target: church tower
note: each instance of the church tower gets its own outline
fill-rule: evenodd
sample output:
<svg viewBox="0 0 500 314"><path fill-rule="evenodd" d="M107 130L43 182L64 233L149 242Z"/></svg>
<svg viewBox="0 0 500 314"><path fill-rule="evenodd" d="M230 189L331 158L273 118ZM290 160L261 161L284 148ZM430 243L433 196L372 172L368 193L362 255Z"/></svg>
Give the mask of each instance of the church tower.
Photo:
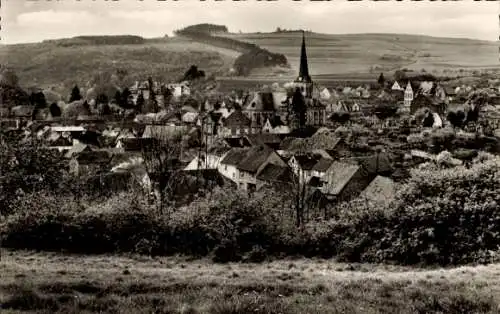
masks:
<svg viewBox="0 0 500 314"><path fill-rule="evenodd" d="M297 78L293 84L300 89L305 98L312 98L313 83L309 74L307 55L306 51L305 38L305 34L303 30L302 35L302 42L300 59L300 63L299 74Z"/></svg>

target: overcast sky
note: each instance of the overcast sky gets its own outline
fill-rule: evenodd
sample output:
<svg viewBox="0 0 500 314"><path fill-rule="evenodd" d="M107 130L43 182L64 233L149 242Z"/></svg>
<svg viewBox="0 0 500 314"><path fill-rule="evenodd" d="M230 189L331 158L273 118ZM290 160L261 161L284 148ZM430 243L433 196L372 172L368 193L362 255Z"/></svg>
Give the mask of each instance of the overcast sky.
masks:
<svg viewBox="0 0 500 314"><path fill-rule="evenodd" d="M3 0L1 9L2 23L2 43L34 42L51 39L81 35L104 35L129 34L147 37L155 37L171 34L173 30L197 23L207 23L224 24L233 32L274 31L276 27L298 29L309 29L315 32L339 34L352 33L399 33L420 34L447 37L463 37L488 40L497 40L499 35L499 14L500 2L488 1L473 2L468 0L457 2L428 1L376 2L369 1L349 2L341 0L323 1L319 2L280 0L273 2L250 0L242 2L227 1L169 0L164 1L152 0L120 0L115 2L100 0L65 0L57 1Z"/></svg>

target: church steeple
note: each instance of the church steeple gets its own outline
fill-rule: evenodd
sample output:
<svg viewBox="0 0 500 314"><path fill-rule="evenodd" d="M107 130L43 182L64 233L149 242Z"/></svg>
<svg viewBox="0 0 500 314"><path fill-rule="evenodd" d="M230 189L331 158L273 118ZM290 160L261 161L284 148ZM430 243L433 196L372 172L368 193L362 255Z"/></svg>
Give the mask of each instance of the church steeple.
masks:
<svg viewBox="0 0 500 314"><path fill-rule="evenodd" d="M311 78L309 74L308 64L307 57L305 41L305 33L306 32L302 31L302 44L301 49L300 64L299 75L297 79L297 81L302 82L311 82Z"/></svg>

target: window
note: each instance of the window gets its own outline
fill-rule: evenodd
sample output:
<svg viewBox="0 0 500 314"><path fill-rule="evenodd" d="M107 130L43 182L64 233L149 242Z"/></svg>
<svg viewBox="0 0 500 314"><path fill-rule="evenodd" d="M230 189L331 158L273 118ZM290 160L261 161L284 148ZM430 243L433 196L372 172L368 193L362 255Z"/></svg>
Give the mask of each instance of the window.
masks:
<svg viewBox="0 0 500 314"><path fill-rule="evenodd" d="M233 180L235 177L235 173L232 174Z"/></svg>
<svg viewBox="0 0 500 314"><path fill-rule="evenodd" d="M241 177L239 178L243 178L244 176L243 172L240 172L239 176Z"/></svg>
<svg viewBox="0 0 500 314"><path fill-rule="evenodd" d="M225 171L227 171L227 165L225 165L224 168Z"/></svg>

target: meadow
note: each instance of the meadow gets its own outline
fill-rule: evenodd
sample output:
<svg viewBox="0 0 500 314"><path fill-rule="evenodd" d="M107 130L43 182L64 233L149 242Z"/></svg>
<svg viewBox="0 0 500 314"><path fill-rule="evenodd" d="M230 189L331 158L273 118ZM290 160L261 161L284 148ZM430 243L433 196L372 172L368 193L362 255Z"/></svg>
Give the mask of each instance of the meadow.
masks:
<svg viewBox="0 0 500 314"><path fill-rule="evenodd" d="M0 270L2 277L0 284L0 308L3 313L22 313L26 312L49 313L122 313L126 312L141 313L484 313L498 313L500 301L500 265L496 265L427 270L395 266L364 264L344 264L331 260L309 259L292 259L256 264L243 264L239 263L215 264L207 260L190 260L180 257L163 257L153 258L131 255L120 255L80 256L5 250L0 261Z"/></svg>
<svg viewBox="0 0 500 314"><path fill-rule="evenodd" d="M326 78L332 75L345 75L349 76L382 72L393 72L397 69L404 68L419 71L424 68L427 72L455 69L471 69L498 68L498 48L495 42L482 41L469 39L449 38L442 38L416 35L396 34L353 34L339 35L312 33L306 33L306 41L309 64L311 74ZM226 36L247 42L256 44L271 51L284 54L293 68L289 71L293 77L298 71L302 35L298 32L277 33L227 34Z"/></svg>

